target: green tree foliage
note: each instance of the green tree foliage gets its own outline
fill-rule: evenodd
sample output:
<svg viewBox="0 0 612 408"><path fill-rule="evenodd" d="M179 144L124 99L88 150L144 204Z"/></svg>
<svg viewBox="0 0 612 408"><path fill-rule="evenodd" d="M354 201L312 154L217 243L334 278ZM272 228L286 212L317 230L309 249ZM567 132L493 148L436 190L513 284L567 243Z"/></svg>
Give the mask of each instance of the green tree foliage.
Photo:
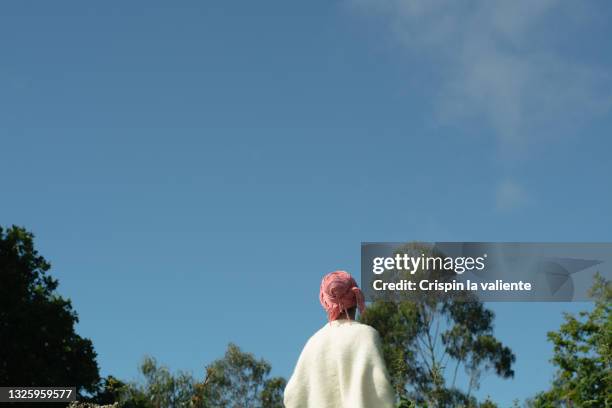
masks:
<svg viewBox="0 0 612 408"><path fill-rule="evenodd" d="M144 379L144 384L140 385L132 384L122 389L120 393L121 397L119 399L123 407L139 407L154 408L177 407L177 408L193 406L192 402L196 393L196 381L193 376L185 372L171 373L167 367L159 365L155 359L151 357L145 357L140 369ZM201 406L206 407L203 403Z"/></svg>
<svg viewBox="0 0 612 408"><path fill-rule="evenodd" d="M96 360L96 355L91 341L76 334L74 325L78 322L77 314L72 308L70 300L63 298L56 293L58 282L48 274L51 265L34 249L33 235L22 228L14 226L7 229L0 228L0 384L20 386L76 386L79 393L95 391L99 380L99 372Z"/></svg>
<svg viewBox="0 0 612 408"><path fill-rule="evenodd" d="M91 400L91 402L102 405L108 405L116 403L120 403L120 407L125 408L149 408L153 407L153 404L144 392L137 386L133 384L127 384L120 380L112 376L108 376L101 381L99 390L97 392Z"/></svg>
<svg viewBox="0 0 612 408"><path fill-rule="evenodd" d="M92 402L103 405L112 404L118 401L123 393L125 392L127 386L125 383L111 375L101 380L100 384L100 388L92 399Z"/></svg>
<svg viewBox="0 0 612 408"><path fill-rule="evenodd" d="M399 401L415 401L418 406L437 407L474 407L479 405L471 393L479 387L481 375L488 370L503 378L514 377L512 366L516 358L511 350L493 336L494 314L468 293L441 295L433 291L428 294L420 294L419 298L399 299L395 301L378 300L371 305L361 320L377 329L382 339L383 354ZM447 272L435 271L419 271L415 276L442 280L452 278ZM429 249L415 244L402 248L402 252L415 254L430 253ZM464 369L468 379L462 390L459 386L458 373L460 369Z"/></svg>
<svg viewBox="0 0 612 408"><path fill-rule="evenodd" d="M492 401L488 398L477 406L480 408L498 408L498 405Z"/></svg>
<svg viewBox="0 0 612 408"><path fill-rule="evenodd" d="M565 314L565 321L557 332L548 332L548 338L554 346L553 364L558 367L551 389L538 395L532 403L533 407L541 408L564 407L612 407L612 317L610 312L612 297L612 284L598 274L591 290L591 294L595 301L593 310L589 312L583 311L577 317L570 314Z"/></svg>
<svg viewBox="0 0 612 408"><path fill-rule="evenodd" d="M271 367L269 363L262 359L256 359L252 354L241 351L239 347L230 343L224 357L214 362L207 367L207 375L205 391L205 397L210 403L210 408L282 408L282 398L285 381L282 377L269 377Z"/></svg>
<svg viewBox="0 0 612 408"><path fill-rule="evenodd" d="M282 395L286 380L280 377L268 377L271 370L270 364L262 359L256 359L252 354L243 352L236 346L230 343L224 357L215 361L206 367L206 377L200 382L190 374L182 372L172 374L167 367L159 365L154 358L146 357L140 368L145 381L141 384L125 384L111 377L104 381L104 385L97 396L96 402L101 403L119 402L122 408L256 408L282 408Z"/></svg>

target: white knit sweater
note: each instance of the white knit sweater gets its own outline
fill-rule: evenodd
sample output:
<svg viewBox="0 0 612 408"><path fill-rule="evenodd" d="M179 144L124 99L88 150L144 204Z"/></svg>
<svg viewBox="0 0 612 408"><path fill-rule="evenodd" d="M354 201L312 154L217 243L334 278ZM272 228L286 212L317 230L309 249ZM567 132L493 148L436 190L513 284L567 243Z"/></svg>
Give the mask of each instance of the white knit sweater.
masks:
<svg viewBox="0 0 612 408"><path fill-rule="evenodd" d="M388 375L380 349L380 337L374 328L354 321L342 319L327 324L311 337L306 344L300 356L293 374L286 386L284 396L285 408L394 408L394 393L388 379Z"/></svg>

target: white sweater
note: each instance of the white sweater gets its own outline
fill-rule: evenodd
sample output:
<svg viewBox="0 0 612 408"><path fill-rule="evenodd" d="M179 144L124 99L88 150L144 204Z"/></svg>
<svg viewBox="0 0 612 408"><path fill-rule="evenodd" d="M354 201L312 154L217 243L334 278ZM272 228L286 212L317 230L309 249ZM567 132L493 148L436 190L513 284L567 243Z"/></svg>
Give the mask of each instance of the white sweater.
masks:
<svg viewBox="0 0 612 408"><path fill-rule="evenodd" d="M394 392L389 382L387 372L380 348L380 337L374 328L354 321L341 319L327 324L311 337L306 344L299 358L294 372L285 389L284 402L286 408L394 408Z"/></svg>

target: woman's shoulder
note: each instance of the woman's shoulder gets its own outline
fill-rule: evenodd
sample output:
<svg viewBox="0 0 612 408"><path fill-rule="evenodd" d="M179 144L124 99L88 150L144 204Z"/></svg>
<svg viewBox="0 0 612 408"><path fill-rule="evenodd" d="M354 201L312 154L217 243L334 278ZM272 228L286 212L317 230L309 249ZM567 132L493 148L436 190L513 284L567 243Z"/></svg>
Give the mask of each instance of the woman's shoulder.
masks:
<svg viewBox="0 0 612 408"><path fill-rule="evenodd" d="M361 337L366 337L373 340L376 340L380 338L378 331L373 327L369 325L355 321L351 324L350 328L353 332Z"/></svg>
<svg viewBox="0 0 612 408"><path fill-rule="evenodd" d="M315 340L319 338L330 336L337 336L342 334L345 335L363 339L364 338L375 340L379 339L379 333L374 327L352 320L343 320L345 319L333 321L328 323L312 336L311 340Z"/></svg>
<svg viewBox="0 0 612 408"><path fill-rule="evenodd" d="M303 356L316 356L333 354L338 352L338 350L351 350L354 352L363 349L369 350L373 347L378 347L380 343L380 338L376 329L368 325L354 321L348 321L338 322L334 321L327 324L321 328L309 338L304 347L302 353Z"/></svg>

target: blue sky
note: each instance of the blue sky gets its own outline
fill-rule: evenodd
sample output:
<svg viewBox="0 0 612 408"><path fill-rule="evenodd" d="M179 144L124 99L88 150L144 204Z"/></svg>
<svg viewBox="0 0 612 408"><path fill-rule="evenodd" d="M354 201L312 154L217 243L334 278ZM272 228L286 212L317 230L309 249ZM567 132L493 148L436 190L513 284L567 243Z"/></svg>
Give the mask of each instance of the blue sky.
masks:
<svg viewBox="0 0 612 408"><path fill-rule="evenodd" d="M321 276L338 268L358 273L360 241L444 240L515 241L611 241L612 218L611 160L612 100L610 6L604 2L580 4L556 1L497 3L478 0L459 4L449 1L349 0L344 1L186 2L16 2L0 5L0 163L0 225L22 224L36 234L39 250L50 260L62 294L72 299L81 319L78 332L93 339L102 373L136 379L138 362L148 353L172 368L201 373L205 364L222 355L229 341L271 361L275 374L288 376L305 341L325 320L317 298ZM516 379L504 381L488 376L479 392L505 404L546 388L553 372L548 362L552 351L544 333L559 326L562 311L578 311L588 304L490 304L497 314L495 333L517 353Z"/></svg>

